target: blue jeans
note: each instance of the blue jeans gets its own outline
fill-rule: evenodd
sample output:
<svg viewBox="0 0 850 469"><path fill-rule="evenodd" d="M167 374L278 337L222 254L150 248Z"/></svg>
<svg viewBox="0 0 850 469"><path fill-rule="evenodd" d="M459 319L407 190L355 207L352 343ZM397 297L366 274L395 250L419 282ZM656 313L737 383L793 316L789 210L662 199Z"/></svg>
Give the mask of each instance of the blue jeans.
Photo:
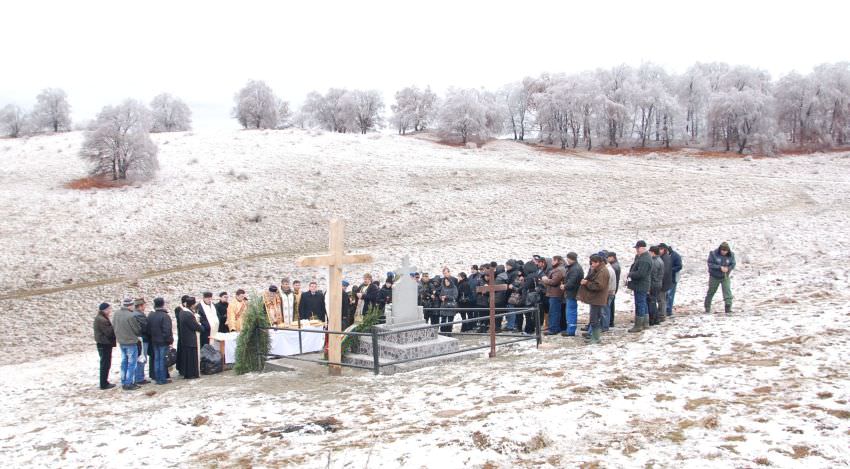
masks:
<svg viewBox="0 0 850 469"><path fill-rule="evenodd" d="M515 314L510 314L506 316L507 320L506 321L506 328L508 329L515 330L517 327L517 315ZM509 306L510 309L514 309L512 308Z"/></svg>
<svg viewBox="0 0 850 469"><path fill-rule="evenodd" d="M561 314L563 314L563 303L561 297L549 297L549 330L550 334L555 334L560 332L560 322Z"/></svg>
<svg viewBox="0 0 850 469"><path fill-rule="evenodd" d="M637 317L643 317L648 315L648 301L647 303L648 293L646 292L636 291L634 292L635 308L635 313Z"/></svg>
<svg viewBox="0 0 850 469"><path fill-rule="evenodd" d="M153 378L157 383L164 384L168 378L167 375L167 354L169 349L169 345L154 345L154 367L155 375Z"/></svg>
<svg viewBox="0 0 850 469"><path fill-rule="evenodd" d="M577 327L578 303L576 298L567 298L566 303L567 335L575 335Z"/></svg>
<svg viewBox="0 0 850 469"><path fill-rule="evenodd" d="M671 289L667 291L667 295L666 316L672 316L672 312L673 304L675 296L677 283L673 283Z"/></svg>
<svg viewBox="0 0 850 469"><path fill-rule="evenodd" d="M135 380L138 356L137 344L125 345L120 345L122 358L121 363L121 380L122 386L128 386L134 384Z"/></svg>
<svg viewBox="0 0 850 469"><path fill-rule="evenodd" d="M611 305L614 300L614 295L609 295L607 301L606 305L602 307L601 327L600 330L604 332L609 330L610 318L611 309Z"/></svg>
<svg viewBox="0 0 850 469"><path fill-rule="evenodd" d="M144 364L138 364L136 368L135 378L135 382L138 383L144 381L145 377L144 372L145 368ZM140 356L148 357L148 350L149 344L146 342L142 342Z"/></svg>

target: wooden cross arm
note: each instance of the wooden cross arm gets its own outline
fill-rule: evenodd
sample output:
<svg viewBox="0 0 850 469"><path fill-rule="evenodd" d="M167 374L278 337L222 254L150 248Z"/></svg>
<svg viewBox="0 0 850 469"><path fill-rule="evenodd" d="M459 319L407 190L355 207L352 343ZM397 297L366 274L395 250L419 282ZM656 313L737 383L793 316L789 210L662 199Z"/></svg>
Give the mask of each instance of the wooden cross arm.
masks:
<svg viewBox="0 0 850 469"><path fill-rule="evenodd" d="M344 264L358 264L369 263L373 261L373 256L366 254L349 254L339 257L338 259L334 256L329 255L315 256L307 256L299 258L296 263L300 267L336 266L340 267Z"/></svg>
<svg viewBox="0 0 850 469"><path fill-rule="evenodd" d="M479 286L476 290L479 293L486 293L500 291L508 290L508 285L504 284L500 284L498 285Z"/></svg>

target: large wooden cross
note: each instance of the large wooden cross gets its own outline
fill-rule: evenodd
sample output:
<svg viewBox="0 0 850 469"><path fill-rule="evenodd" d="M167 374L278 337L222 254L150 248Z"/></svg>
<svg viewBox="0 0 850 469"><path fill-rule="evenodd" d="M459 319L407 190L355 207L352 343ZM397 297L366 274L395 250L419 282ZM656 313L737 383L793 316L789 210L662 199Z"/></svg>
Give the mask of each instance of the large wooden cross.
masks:
<svg viewBox="0 0 850 469"><path fill-rule="evenodd" d="M490 342L491 347L489 356L492 358L496 356L495 345L496 341L495 336L495 293L498 291L504 291L508 290L508 285L504 284L498 285L495 284L495 271L493 268L489 268L486 273L487 285L477 287L477 293L489 294L489 320Z"/></svg>
<svg viewBox="0 0 850 469"><path fill-rule="evenodd" d="M342 320L341 316L342 302L342 266L348 264L372 263L373 257L367 254L344 254L344 223L337 219L331 219L329 234L329 253L325 255L300 257L296 265L303 267L328 266L329 276L328 292L329 298L327 315L329 331L341 331ZM328 361L332 363L342 363L341 348L343 336L339 334L329 334L328 345ZM341 375L341 369L340 365L329 364L329 375Z"/></svg>

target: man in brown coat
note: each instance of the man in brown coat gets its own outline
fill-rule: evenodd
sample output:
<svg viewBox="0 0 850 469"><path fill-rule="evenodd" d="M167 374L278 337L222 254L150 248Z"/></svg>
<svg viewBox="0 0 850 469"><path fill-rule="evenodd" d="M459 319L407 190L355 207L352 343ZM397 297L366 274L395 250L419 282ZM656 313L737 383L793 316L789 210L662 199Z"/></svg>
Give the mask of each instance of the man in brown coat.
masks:
<svg viewBox="0 0 850 469"><path fill-rule="evenodd" d="M579 300L590 305L590 343L600 343L602 309L607 305L608 301L609 280L610 276L606 266L603 264L602 259L597 253L590 257L591 268L586 278L582 280L578 295Z"/></svg>
<svg viewBox="0 0 850 469"><path fill-rule="evenodd" d="M557 335L560 331L561 317L564 313L563 308L563 300L564 292L561 288L565 275L564 260L562 256L554 256L552 260L552 268L548 275L541 276L541 281L546 287L546 293L549 303L549 330L543 333L546 335Z"/></svg>

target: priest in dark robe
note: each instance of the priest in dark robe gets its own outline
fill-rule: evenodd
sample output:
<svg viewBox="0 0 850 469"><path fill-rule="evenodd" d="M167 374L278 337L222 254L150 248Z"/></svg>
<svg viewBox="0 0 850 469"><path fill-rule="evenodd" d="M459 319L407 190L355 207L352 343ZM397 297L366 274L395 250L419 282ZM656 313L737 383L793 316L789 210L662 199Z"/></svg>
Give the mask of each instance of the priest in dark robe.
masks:
<svg viewBox="0 0 850 469"><path fill-rule="evenodd" d="M302 294L299 306L299 316L301 320L314 318L324 322L327 314L326 310L324 293L317 290L317 284L315 281L311 281L309 285L309 290Z"/></svg>
<svg viewBox="0 0 850 469"><path fill-rule="evenodd" d="M177 327L178 333L179 335L180 327L180 313L186 306L186 300L190 297L187 295L183 295L181 298L181 302L180 306L174 308L174 315ZM176 347L177 354L178 358L181 354L182 348L182 342L178 340ZM175 366L179 374L182 376L183 372L182 365L180 361L178 360Z"/></svg>
<svg viewBox="0 0 850 469"><path fill-rule="evenodd" d="M196 314L191 310L196 306L196 301L194 297L188 297L185 302L179 313L178 340L178 349L177 366L183 376L184 379L200 378L200 352L199 345L201 342L200 334L205 330L196 317Z"/></svg>

